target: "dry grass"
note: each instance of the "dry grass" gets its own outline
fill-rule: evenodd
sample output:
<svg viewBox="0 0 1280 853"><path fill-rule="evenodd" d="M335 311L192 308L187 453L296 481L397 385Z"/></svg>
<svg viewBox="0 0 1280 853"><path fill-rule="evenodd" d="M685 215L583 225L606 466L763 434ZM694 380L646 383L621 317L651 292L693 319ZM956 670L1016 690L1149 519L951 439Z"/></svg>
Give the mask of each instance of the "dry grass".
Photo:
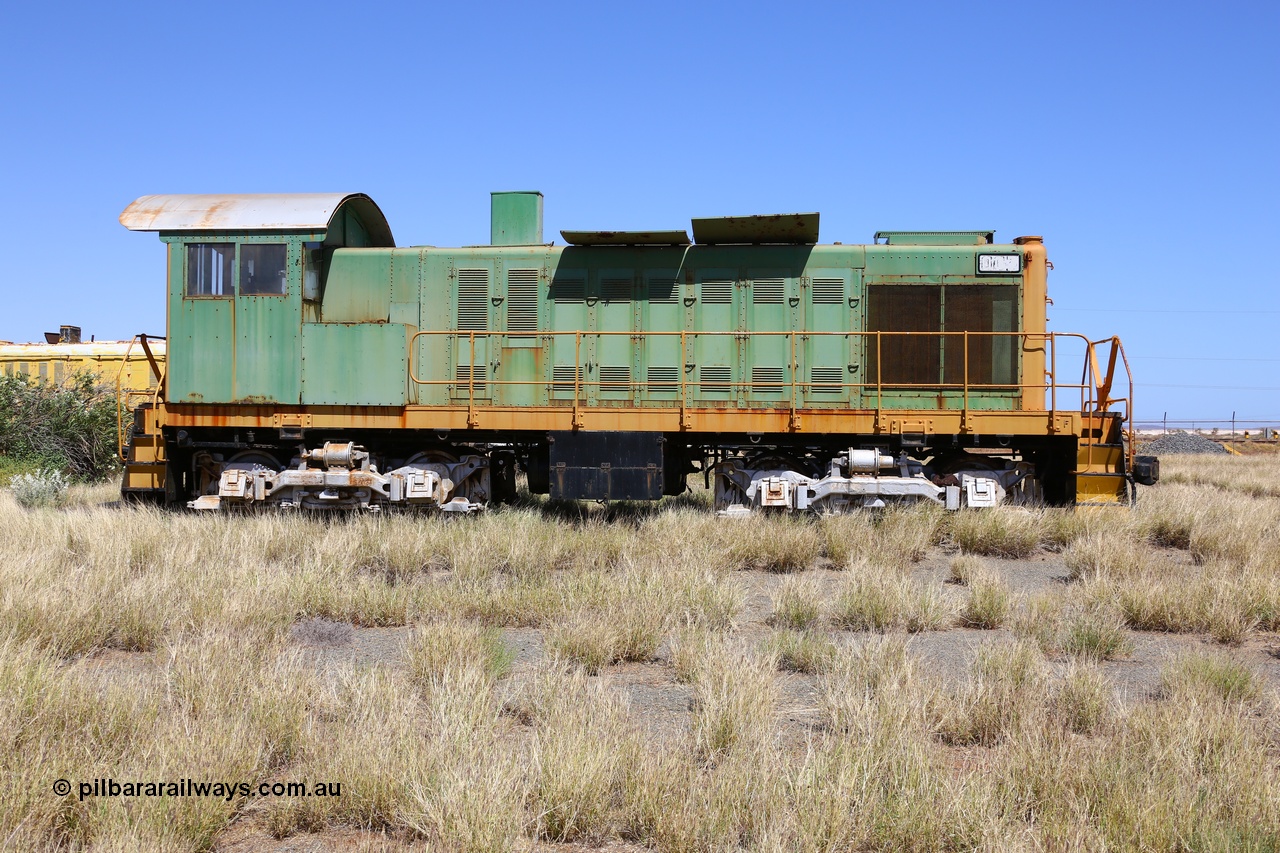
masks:
<svg viewBox="0 0 1280 853"><path fill-rule="evenodd" d="M1001 507L994 510L962 510L951 515L947 520L949 535L962 552L1009 558L1021 558L1031 555L1039 545L1045 524L1043 512L1016 507Z"/></svg>
<svg viewBox="0 0 1280 853"><path fill-rule="evenodd" d="M815 674L828 670L840 652L835 643L823 633L806 630L784 630L771 634L765 645L765 652L773 656L781 669L809 674Z"/></svg>
<svg viewBox="0 0 1280 853"><path fill-rule="evenodd" d="M770 618L771 623L779 627L797 630L806 630L817 622L821 614L821 589L812 577L798 576L789 578L783 583L777 596L774 613Z"/></svg>
<svg viewBox="0 0 1280 853"><path fill-rule="evenodd" d="M976 568L968 567L962 569L966 578L964 583L969 589L969 596L959 615L959 624L970 628L993 629L1002 627L1008 619L1011 611L1013 597L1006 583L988 569L980 566ZM952 576L956 575L956 563L963 558L952 561Z"/></svg>
<svg viewBox="0 0 1280 853"><path fill-rule="evenodd" d="M727 522L680 500L663 509L552 507L538 500L482 518L197 516L110 505L111 489L73 487L63 508L24 510L0 493L0 846L6 849L213 850L236 822L282 837L355 828L371 846L480 851L628 842L656 850L1262 850L1280 847L1280 749L1275 682L1257 656L1280 626L1280 460L1165 459L1166 484L1145 491L1133 512L1018 511L948 517L929 506L856 516ZM339 780L341 798L58 798L48 792L51 779ZM1187 654L1163 660L1158 694L1134 693L1123 680L1147 659L1111 663L1133 649L1137 631L1182 632ZM959 625L1012 629L985 635L968 671L935 662L949 635L914 636ZM1038 548L1071 580L1014 596L1009 588L1029 564L1005 561ZM394 650L369 657L371 636Z"/></svg>
<svg viewBox="0 0 1280 853"><path fill-rule="evenodd" d="M693 712L693 730L698 753L704 760L716 760L727 756L761 749L772 738L774 709L778 696L773 675L778 663L772 655L744 653L721 641L705 644L699 659L694 665L695 698Z"/></svg>
<svg viewBox="0 0 1280 853"><path fill-rule="evenodd" d="M952 621L953 615L949 605L936 587L909 578L880 574L868 565L850 569L850 576L844 581L831 605L831 620L836 627L847 630L885 632L904 630L910 632L942 630Z"/></svg>

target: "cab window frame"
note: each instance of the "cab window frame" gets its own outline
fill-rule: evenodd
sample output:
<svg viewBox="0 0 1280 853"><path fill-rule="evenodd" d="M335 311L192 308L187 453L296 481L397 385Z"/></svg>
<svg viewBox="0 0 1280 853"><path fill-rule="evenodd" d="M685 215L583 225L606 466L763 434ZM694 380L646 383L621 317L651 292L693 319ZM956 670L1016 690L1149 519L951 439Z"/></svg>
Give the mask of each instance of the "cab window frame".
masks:
<svg viewBox="0 0 1280 853"><path fill-rule="evenodd" d="M243 241L237 244L236 259L236 295L248 297L288 297L290 278L289 271L289 241L273 240L259 241ZM246 266L258 264L266 260L262 257L246 258L246 249L260 250L265 249L279 249L283 255L282 266L279 271L280 290L245 290ZM272 276L268 274L261 274L269 280ZM256 278L257 274L250 271L249 275Z"/></svg>
<svg viewBox="0 0 1280 853"><path fill-rule="evenodd" d="M236 294L236 275L238 259L238 244L233 240L200 240L183 243L183 285L182 290L184 299L232 299ZM201 250L210 249L210 255L230 247L230 259L215 266L202 257ZM211 279L205 283L203 271L207 268ZM193 288L198 282L201 287Z"/></svg>
<svg viewBox="0 0 1280 853"><path fill-rule="evenodd" d="M183 300L233 300L242 296L253 298L265 297L288 298L294 287L294 268L297 264L295 241L286 235L226 238L219 235L208 235L199 238L181 241L182 274L181 295ZM283 274L279 290L244 290L246 261L258 265L262 259L256 251L253 258L246 258L245 247L269 247L279 250L283 259ZM217 262L219 269L209 268L207 258L200 258L200 250L210 249L214 252L223 252L230 247L229 259ZM203 282L193 276L203 274L196 271L198 263L208 269L215 280ZM192 289L195 283L202 284L198 289Z"/></svg>

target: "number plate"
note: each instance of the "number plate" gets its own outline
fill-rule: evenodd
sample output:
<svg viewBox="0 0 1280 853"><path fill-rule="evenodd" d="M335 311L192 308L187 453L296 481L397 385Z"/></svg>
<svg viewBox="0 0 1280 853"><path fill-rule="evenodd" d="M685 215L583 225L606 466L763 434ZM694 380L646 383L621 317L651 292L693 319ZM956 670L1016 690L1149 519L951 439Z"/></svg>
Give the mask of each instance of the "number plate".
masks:
<svg viewBox="0 0 1280 853"><path fill-rule="evenodd" d="M978 254L978 274L1015 274L1021 272L1022 258L1021 254Z"/></svg>

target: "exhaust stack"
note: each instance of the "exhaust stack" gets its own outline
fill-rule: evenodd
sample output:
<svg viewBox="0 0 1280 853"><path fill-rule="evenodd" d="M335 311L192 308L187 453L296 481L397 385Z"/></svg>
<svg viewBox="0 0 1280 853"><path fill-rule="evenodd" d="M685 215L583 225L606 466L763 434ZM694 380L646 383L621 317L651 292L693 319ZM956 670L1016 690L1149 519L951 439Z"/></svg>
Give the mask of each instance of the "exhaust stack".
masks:
<svg viewBox="0 0 1280 853"><path fill-rule="evenodd" d="M491 246L539 245L543 243L543 194L536 191L491 192Z"/></svg>

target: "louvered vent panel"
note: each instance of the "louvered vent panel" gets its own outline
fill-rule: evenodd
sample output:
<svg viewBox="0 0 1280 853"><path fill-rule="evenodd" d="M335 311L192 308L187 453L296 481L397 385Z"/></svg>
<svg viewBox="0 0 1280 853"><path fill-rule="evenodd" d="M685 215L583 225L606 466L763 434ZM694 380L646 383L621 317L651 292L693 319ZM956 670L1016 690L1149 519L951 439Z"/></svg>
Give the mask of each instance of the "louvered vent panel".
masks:
<svg viewBox="0 0 1280 853"><path fill-rule="evenodd" d="M839 304L843 302L844 294L844 280L840 278L813 278L812 283L812 303L817 304Z"/></svg>
<svg viewBox="0 0 1280 853"><path fill-rule="evenodd" d="M469 396L472 386L473 376L473 365L457 365L455 373L455 396ZM487 383L487 365L474 365L474 392L478 396L485 392Z"/></svg>
<svg viewBox="0 0 1280 853"><path fill-rule="evenodd" d="M652 393L675 393L678 389L678 367L650 366L648 370L648 390Z"/></svg>
<svg viewBox="0 0 1280 853"><path fill-rule="evenodd" d="M484 331L488 330L489 269L459 269L457 273L458 289L458 330L466 330Z"/></svg>
<svg viewBox="0 0 1280 853"><path fill-rule="evenodd" d="M572 365L553 365L552 370L553 385L552 390L558 392L565 392L572 393L574 389L575 378L581 378L581 368L576 368Z"/></svg>
<svg viewBox="0 0 1280 853"><path fill-rule="evenodd" d="M630 301L632 297L632 278L603 278L601 282L601 299L606 302L615 302Z"/></svg>
<svg viewBox="0 0 1280 853"><path fill-rule="evenodd" d="M732 303L733 280L708 280L701 283L701 296L703 304L723 304L727 305Z"/></svg>
<svg viewBox="0 0 1280 853"><path fill-rule="evenodd" d="M536 332L538 328L539 269L513 269L508 272L507 329L509 333Z"/></svg>
<svg viewBox="0 0 1280 853"><path fill-rule="evenodd" d="M585 278L558 278L553 281L550 291L554 302L582 302L585 298Z"/></svg>
<svg viewBox="0 0 1280 853"><path fill-rule="evenodd" d="M648 298L651 304L675 304L678 300L678 287L674 278L651 278L648 283Z"/></svg>
<svg viewBox="0 0 1280 853"><path fill-rule="evenodd" d="M600 370L600 390L604 392L611 392L624 393L630 391L631 371L630 366L609 366L601 365Z"/></svg>
<svg viewBox="0 0 1280 853"><path fill-rule="evenodd" d="M843 369L838 367L813 367L811 371L812 383L810 392L818 394L842 394Z"/></svg>
<svg viewBox="0 0 1280 853"><path fill-rule="evenodd" d="M785 291L785 280L781 278L767 278L754 280L753 297L754 304L760 305L783 304Z"/></svg>
<svg viewBox="0 0 1280 853"><path fill-rule="evenodd" d="M727 366L705 366L700 369L700 385L702 393L726 393L730 391L731 368Z"/></svg>
<svg viewBox="0 0 1280 853"><path fill-rule="evenodd" d="M754 366L752 370L752 384L753 392L757 394L781 394L784 389L782 385L784 381L784 369L780 367Z"/></svg>

